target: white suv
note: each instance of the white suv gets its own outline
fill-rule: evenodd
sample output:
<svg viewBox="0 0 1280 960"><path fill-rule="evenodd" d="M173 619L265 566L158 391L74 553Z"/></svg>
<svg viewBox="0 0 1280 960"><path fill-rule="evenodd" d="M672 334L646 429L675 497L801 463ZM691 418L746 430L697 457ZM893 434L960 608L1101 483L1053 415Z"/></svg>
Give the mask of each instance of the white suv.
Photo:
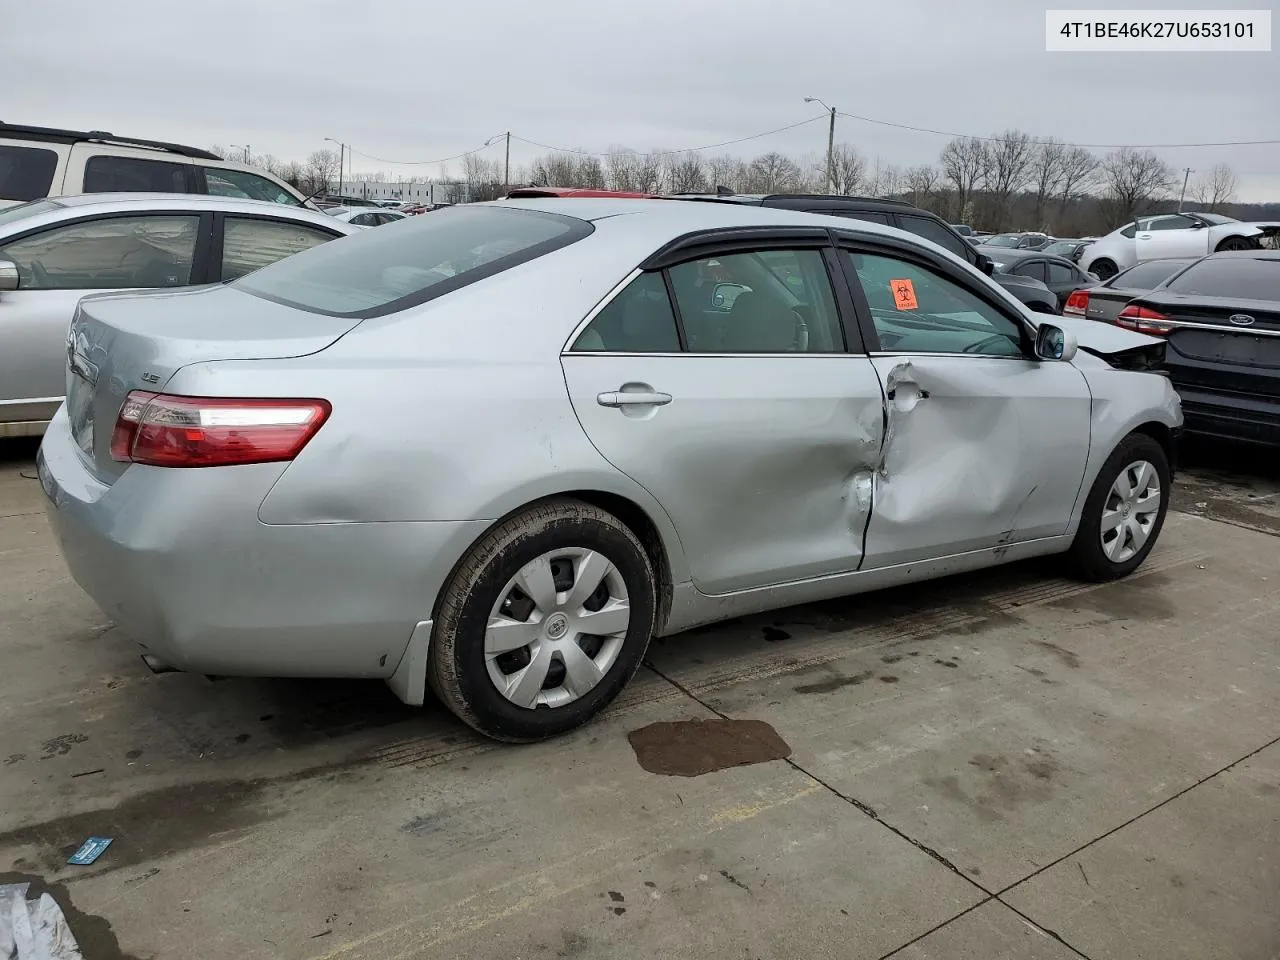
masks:
<svg viewBox="0 0 1280 960"><path fill-rule="evenodd" d="M122 192L152 192L198 194L258 200L297 206L308 205L304 196L292 186L266 172L241 163L224 160L207 151L183 145L116 136L102 131L74 131L0 123L0 208L31 200L87 193Z"/></svg>

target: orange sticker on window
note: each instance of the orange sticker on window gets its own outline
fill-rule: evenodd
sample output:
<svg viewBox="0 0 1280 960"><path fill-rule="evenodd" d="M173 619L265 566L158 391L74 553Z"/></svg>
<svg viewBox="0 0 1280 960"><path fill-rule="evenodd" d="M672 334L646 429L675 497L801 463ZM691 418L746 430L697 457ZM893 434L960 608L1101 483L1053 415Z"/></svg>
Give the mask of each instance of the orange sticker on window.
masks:
<svg viewBox="0 0 1280 960"><path fill-rule="evenodd" d="M909 279L890 279L890 286L893 293L896 308L901 311L918 309L918 303L914 289L913 282Z"/></svg>

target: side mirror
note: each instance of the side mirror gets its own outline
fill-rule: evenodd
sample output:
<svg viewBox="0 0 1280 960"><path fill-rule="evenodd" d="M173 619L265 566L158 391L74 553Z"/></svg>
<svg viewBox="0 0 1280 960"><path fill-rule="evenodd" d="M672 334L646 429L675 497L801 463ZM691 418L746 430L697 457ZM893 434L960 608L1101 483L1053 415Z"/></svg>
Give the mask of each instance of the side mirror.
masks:
<svg viewBox="0 0 1280 960"><path fill-rule="evenodd" d="M1077 337L1050 323L1041 323L1037 330L1034 349L1037 358L1041 360L1066 362L1072 360L1076 354L1078 346Z"/></svg>
<svg viewBox="0 0 1280 960"><path fill-rule="evenodd" d="M994 262L991 258L984 254L978 253L977 267L988 276L992 276L994 272L995 266Z"/></svg>
<svg viewBox="0 0 1280 960"><path fill-rule="evenodd" d="M1194 230L1203 229L1205 226L1205 224L1199 221L1192 221L1189 228Z"/></svg>
<svg viewBox="0 0 1280 960"><path fill-rule="evenodd" d="M11 291L19 289L20 283L20 276L18 268L16 264L7 260L0 260L0 291Z"/></svg>

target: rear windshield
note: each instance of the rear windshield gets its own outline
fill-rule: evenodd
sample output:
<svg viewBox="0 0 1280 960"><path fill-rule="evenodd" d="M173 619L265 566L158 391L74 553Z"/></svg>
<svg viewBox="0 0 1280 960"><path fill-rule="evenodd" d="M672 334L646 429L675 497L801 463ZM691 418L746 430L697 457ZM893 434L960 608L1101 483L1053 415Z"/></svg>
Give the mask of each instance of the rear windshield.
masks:
<svg viewBox="0 0 1280 960"><path fill-rule="evenodd" d="M58 154L53 150L0 144L0 199L7 200L29 201L47 197L50 191L58 160Z"/></svg>
<svg viewBox="0 0 1280 960"><path fill-rule="evenodd" d="M1199 261L1171 282L1166 289L1177 294L1235 299L1265 300L1280 301L1280 260L1245 258L1210 258Z"/></svg>
<svg viewBox="0 0 1280 960"><path fill-rule="evenodd" d="M534 259L588 236L594 228L587 221L549 213L500 207L466 205L420 217L406 218L383 228L312 248L261 269L232 284L244 291L304 310L336 316L364 318L386 315L411 307Z"/></svg>
<svg viewBox="0 0 1280 960"><path fill-rule="evenodd" d="M1150 291L1187 265L1194 262L1193 258L1180 260L1155 260L1140 264L1116 276L1107 286L1117 289L1129 289Z"/></svg>

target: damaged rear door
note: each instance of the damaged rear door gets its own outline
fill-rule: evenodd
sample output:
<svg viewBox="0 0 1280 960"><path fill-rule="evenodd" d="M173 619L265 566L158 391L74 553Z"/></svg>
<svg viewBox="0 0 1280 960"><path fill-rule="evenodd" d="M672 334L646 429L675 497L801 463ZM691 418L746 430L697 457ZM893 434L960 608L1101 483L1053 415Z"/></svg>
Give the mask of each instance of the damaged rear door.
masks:
<svg viewBox="0 0 1280 960"><path fill-rule="evenodd" d="M961 269L908 248L847 245L841 257L859 309L862 331L887 399L885 438L874 479L873 506L865 543L864 570L930 559L1064 534L1083 478L1090 442L1090 395L1084 376L1069 363L1032 360L1029 325L985 291Z"/></svg>

